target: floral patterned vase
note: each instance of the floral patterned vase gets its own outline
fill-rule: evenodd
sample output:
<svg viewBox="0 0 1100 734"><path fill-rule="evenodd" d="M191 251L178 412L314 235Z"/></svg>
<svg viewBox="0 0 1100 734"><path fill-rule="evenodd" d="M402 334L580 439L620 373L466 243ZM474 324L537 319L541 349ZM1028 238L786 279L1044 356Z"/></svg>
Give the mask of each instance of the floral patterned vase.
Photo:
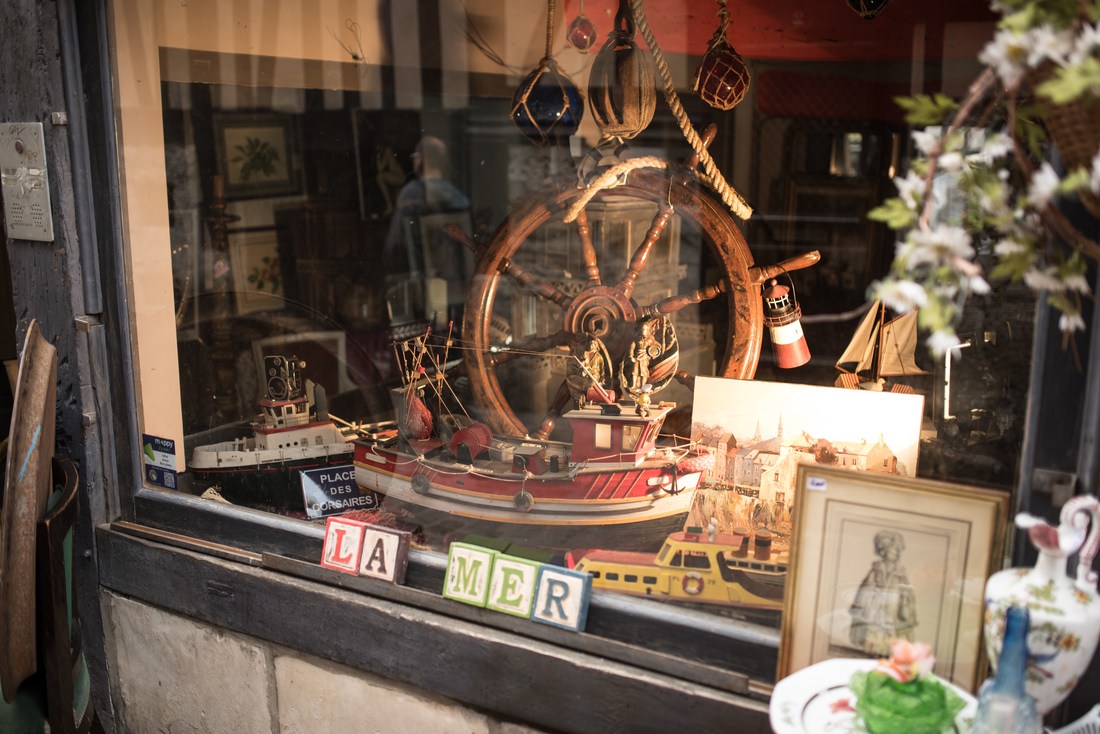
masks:
<svg viewBox="0 0 1100 734"><path fill-rule="evenodd" d="M1100 597L1097 592L1097 574L1091 569L1100 541L1100 499L1082 494L1072 499L1063 507L1058 528L1023 512L1015 518L1017 526L1027 530L1030 540L1040 553L1033 569L1014 568L995 573L986 584L985 639L989 660L999 661L1007 608L1013 605L1026 606L1030 612L1031 625L1028 637L1029 661L1027 675L1027 691L1035 698L1040 714L1048 713L1068 696L1089 664L1100 637ZM1080 550L1075 579L1067 575L1067 558Z"/></svg>

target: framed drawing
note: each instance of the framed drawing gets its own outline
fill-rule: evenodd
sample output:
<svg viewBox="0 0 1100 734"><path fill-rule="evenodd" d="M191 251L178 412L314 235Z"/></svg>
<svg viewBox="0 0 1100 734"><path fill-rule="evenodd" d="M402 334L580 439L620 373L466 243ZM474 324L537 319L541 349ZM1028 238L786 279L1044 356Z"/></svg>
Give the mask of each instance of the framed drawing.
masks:
<svg viewBox="0 0 1100 734"><path fill-rule="evenodd" d="M887 656L891 639L902 638L929 643L936 659L935 673L973 692L986 675L982 649L983 589L988 576L1002 565L1009 498L1006 492L803 464L798 470L795 523L782 626L777 679L821 660L840 657L871 658Z"/></svg>
<svg viewBox="0 0 1100 734"><path fill-rule="evenodd" d="M278 309L284 306L283 282L276 230L262 230L233 232L228 235L229 256L235 294L237 313L244 314L257 311Z"/></svg>
<svg viewBox="0 0 1100 734"><path fill-rule="evenodd" d="M297 144L293 118L287 115L273 114L215 114L213 119L218 168L225 183L225 196L230 199L266 197L298 193L300 189L299 171L296 164Z"/></svg>

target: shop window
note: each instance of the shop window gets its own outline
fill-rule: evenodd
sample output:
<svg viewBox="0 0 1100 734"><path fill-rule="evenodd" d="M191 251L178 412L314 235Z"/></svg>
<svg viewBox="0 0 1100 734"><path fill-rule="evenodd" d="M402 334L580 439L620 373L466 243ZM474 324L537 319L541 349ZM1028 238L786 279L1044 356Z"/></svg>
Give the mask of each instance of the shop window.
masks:
<svg viewBox="0 0 1100 734"><path fill-rule="evenodd" d="M587 228L563 220L582 176L607 153L589 116L571 144L537 148L517 131L510 116L522 54L517 50L545 20L545 8L447 2L430 5L460 14L458 29L503 12L487 37L453 32L438 16L427 27L447 38L437 49L412 52L371 12L347 25L344 4L287 2L249 6L118 0L113 17L121 187L138 433L174 447L133 489L134 517L185 530L222 526L178 519L211 489L237 507L206 508L246 528L272 526L315 541L322 520L307 517L299 471L319 464L353 468L357 488L377 496L377 514L414 533L427 554L443 554L452 540L469 538L554 559L595 550L639 554L656 566L710 570L712 556L690 544L728 542L734 531L771 533L773 562L748 568L782 574L790 552L797 465L801 461L1011 487L1022 430L1032 329L1030 293L997 283L997 299L965 312L966 360L915 353L922 372L901 380L924 399L913 426L920 460L902 468L894 447L875 449L877 435L828 435L772 405L759 405L751 422L734 430L695 419L697 378L737 372L729 365L761 300L755 282L730 288L726 267L739 256L744 272L819 248L820 264L788 273L803 311L812 360L796 370L781 370L762 336L743 345L759 351L739 376L777 384L835 388L839 363L859 334L869 284L886 272L894 241L865 214L887 194L909 151L909 131L890 101L931 61L900 52L868 78L864 59L829 60L755 47L753 96L734 112L719 112L680 89L694 127L719 124L713 156L756 208L748 222L730 216L693 172L642 171L584 207ZM681 162L693 154L670 111L660 106L653 123L627 146L631 154ZM494 512L429 513L418 497L469 498L486 477L503 477ZM380 466L433 466L389 486ZM966 62L951 57L936 85L965 76ZM603 569L592 580L637 582L639 573ZM280 472L219 472L254 460ZM778 631L781 594L760 617ZM672 54L687 69L703 49L678 48ZM643 609L684 610L680 603L642 599ZM592 57L573 54L568 59L587 77ZM270 540L247 530L238 542L259 547ZM731 610L716 605L695 611L724 619ZM642 574L643 584L656 587L667 577ZM715 557L732 566L740 547ZM509 67L492 60L494 49L507 53ZM688 6L669 1L665 16Z"/></svg>

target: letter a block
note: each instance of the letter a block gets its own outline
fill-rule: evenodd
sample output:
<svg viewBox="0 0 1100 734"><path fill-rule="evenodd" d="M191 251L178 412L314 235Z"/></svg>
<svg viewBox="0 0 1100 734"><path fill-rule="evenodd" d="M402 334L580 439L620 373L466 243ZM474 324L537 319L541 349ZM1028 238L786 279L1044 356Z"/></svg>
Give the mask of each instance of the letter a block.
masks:
<svg viewBox="0 0 1100 734"><path fill-rule="evenodd" d="M368 525L365 530L360 564L358 568L359 575L380 579L399 584L404 582L408 561L408 552L410 544L410 532Z"/></svg>
<svg viewBox="0 0 1100 734"><path fill-rule="evenodd" d="M367 524L357 521L331 517L326 522L325 538L321 562L321 566L353 574L358 573L363 545L363 540Z"/></svg>
<svg viewBox="0 0 1100 734"><path fill-rule="evenodd" d="M540 563L503 554L496 557L490 577L487 608L492 610L526 618L530 616Z"/></svg>
<svg viewBox="0 0 1100 734"><path fill-rule="evenodd" d="M592 585L592 577L588 574L548 565L542 565L537 582L534 608L530 618L536 621L576 631L582 631L585 625Z"/></svg>
<svg viewBox="0 0 1100 734"><path fill-rule="evenodd" d="M450 545L446 575L444 582L443 597L480 607L485 607L488 599L490 574L498 552L470 544L456 542Z"/></svg>

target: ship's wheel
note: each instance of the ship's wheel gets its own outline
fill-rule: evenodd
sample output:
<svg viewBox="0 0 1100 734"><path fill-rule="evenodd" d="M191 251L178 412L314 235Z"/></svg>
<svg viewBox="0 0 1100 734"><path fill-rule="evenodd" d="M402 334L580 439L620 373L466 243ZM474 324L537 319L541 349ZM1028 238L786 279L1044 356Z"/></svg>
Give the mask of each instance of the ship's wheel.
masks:
<svg viewBox="0 0 1100 734"><path fill-rule="evenodd" d="M477 261L465 302L463 337L470 348L465 357L471 393L484 412L483 419L497 432L546 437L571 395L564 380L540 426L524 426L502 389L497 370L508 363L572 345L578 334L600 337L616 360L628 346L640 321L651 316L672 314L688 306L723 297L728 315L728 338L715 372L718 376L751 379L756 370L761 349L763 314L760 284L779 273L812 265L820 258L816 250L771 267L756 268L744 237L726 209L694 175L692 162L665 168L632 170L626 182L597 193L569 226L561 222L583 192L574 177L555 182L519 204L484 245L479 245L452 228L449 233L477 251ZM635 285L650 263L650 254L674 215L698 231L718 266L717 278L703 287L648 303L636 302ZM656 212L641 243L635 248L620 276L602 274L586 211L593 203L626 196L656 205ZM499 318L493 310L507 280L515 286L514 291L528 293L554 307L547 334L504 346L493 340ZM566 288L551 268L525 268L516 261L524 260L522 248L534 239L544 242L554 238L544 227L574 227L584 273L572 273L572 287ZM676 378L690 387L694 377L681 369Z"/></svg>

